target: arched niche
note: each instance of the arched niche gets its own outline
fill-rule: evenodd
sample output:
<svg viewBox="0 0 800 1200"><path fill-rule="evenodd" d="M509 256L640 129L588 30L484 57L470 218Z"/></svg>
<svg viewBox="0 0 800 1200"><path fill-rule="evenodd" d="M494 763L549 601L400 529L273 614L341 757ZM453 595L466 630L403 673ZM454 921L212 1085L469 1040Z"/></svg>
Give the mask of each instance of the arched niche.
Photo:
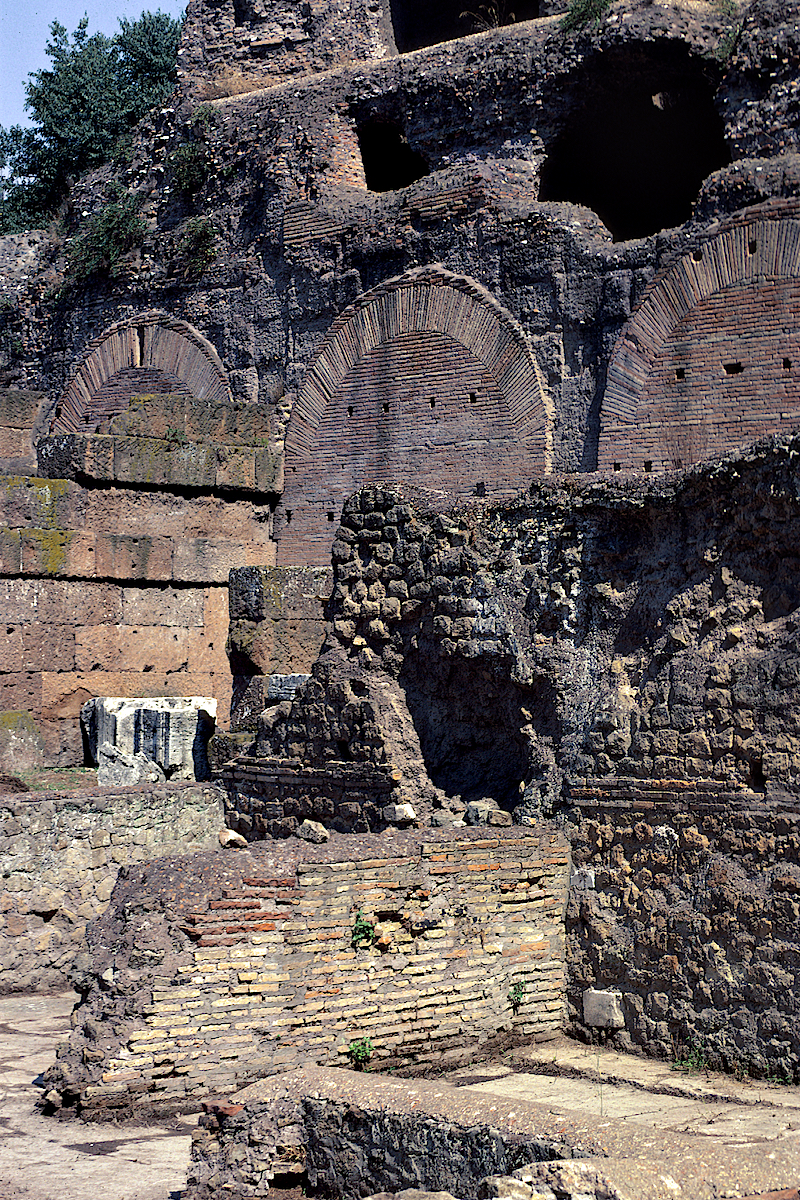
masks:
<svg viewBox="0 0 800 1200"><path fill-rule="evenodd" d="M800 428L800 219L765 215L733 225L683 257L655 282L620 336L612 354L602 406L598 461L599 468L673 469L732 450L767 433Z"/></svg>
<svg viewBox="0 0 800 1200"><path fill-rule="evenodd" d="M436 266L409 272L365 294L333 323L301 386L287 429L284 497L275 521L279 560L282 564L326 563L343 500L365 482L398 481L459 497L512 495L550 467L551 408L536 361L520 326L481 285Z"/></svg>
<svg viewBox="0 0 800 1200"><path fill-rule="evenodd" d="M148 393L179 394L210 402L230 401L231 395L225 371L211 343L190 325L157 311L149 311L112 325L90 343L71 375L68 385L57 403L51 432L93 433L116 415L125 411L133 395Z"/></svg>

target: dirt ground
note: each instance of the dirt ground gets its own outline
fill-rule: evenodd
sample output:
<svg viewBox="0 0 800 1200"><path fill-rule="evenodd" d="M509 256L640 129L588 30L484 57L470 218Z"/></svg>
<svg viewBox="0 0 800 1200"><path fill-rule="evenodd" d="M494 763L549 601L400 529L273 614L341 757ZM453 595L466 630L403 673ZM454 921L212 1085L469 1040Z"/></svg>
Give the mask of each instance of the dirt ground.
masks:
<svg viewBox="0 0 800 1200"><path fill-rule="evenodd" d="M76 996L70 993L53 996L24 995L0 998L0 1196L4 1200L181 1200L189 1159L191 1131L196 1125L196 1116L186 1116L162 1125L95 1125L43 1117L32 1107L40 1093L33 1082L52 1061L55 1047L69 1029L69 1018Z"/></svg>

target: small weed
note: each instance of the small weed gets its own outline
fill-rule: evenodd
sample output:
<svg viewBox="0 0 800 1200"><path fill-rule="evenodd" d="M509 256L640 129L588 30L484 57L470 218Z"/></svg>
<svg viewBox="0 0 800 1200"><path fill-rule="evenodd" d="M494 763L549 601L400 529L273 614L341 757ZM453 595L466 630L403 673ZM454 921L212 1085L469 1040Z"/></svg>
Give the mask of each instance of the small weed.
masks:
<svg viewBox="0 0 800 1200"><path fill-rule="evenodd" d="M520 981L512 985L508 993L508 1000L511 1007L515 1014L516 1014L523 1003L526 995L526 986L525 982Z"/></svg>
<svg viewBox="0 0 800 1200"><path fill-rule="evenodd" d="M724 22L724 28L721 34L720 39L713 51L713 57L723 65L728 63L736 50L744 23L740 20L738 0L715 0L714 6Z"/></svg>
<svg viewBox="0 0 800 1200"><path fill-rule="evenodd" d="M708 1070L708 1059L701 1045L690 1040L683 1053L679 1055L677 1051L672 1066L672 1070L688 1073L695 1073Z"/></svg>
<svg viewBox="0 0 800 1200"><path fill-rule="evenodd" d="M374 939L375 930L374 924L365 919L361 910L359 910L356 916L351 936L351 945L355 950L363 946L370 946Z"/></svg>
<svg viewBox="0 0 800 1200"><path fill-rule="evenodd" d="M190 141L180 143L170 157L170 163L173 181L177 189L188 195L193 195L199 191L207 181L211 166L210 156L206 147L197 142Z"/></svg>
<svg viewBox="0 0 800 1200"><path fill-rule="evenodd" d="M561 21L560 28L564 33L578 32L590 26L598 26L603 19L611 6L611 0L570 0L569 6Z"/></svg>
<svg viewBox="0 0 800 1200"><path fill-rule="evenodd" d="M175 427L170 426L166 429L165 440L183 445L187 443L187 438L185 432Z"/></svg>
<svg viewBox="0 0 800 1200"><path fill-rule="evenodd" d="M483 32L516 23L516 18L513 12L508 11L506 0L489 0L488 3L479 5L476 10L465 10L458 15L461 20L469 20L472 24L472 33Z"/></svg>
<svg viewBox="0 0 800 1200"><path fill-rule="evenodd" d="M193 114L189 123L195 129L204 134L209 132L219 123L219 115L215 109L209 104L203 104L197 108Z"/></svg>
<svg viewBox="0 0 800 1200"><path fill-rule="evenodd" d="M364 1070L374 1054L374 1047L369 1037L363 1037L358 1039L354 1039L350 1041L347 1052L354 1070Z"/></svg>

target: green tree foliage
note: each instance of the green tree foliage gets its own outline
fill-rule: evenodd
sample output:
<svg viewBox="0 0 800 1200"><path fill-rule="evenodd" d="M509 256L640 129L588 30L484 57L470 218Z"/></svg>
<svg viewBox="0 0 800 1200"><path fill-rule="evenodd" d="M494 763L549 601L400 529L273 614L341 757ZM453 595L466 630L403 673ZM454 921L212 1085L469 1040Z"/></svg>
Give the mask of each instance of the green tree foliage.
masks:
<svg viewBox="0 0 800 1200"><path fill-rule="evenodd" d="M65 27L54 20L46 50L52 68L32 73L26 86L26 105L35 123L34 129L0 128L0 233L24 230L46 217L62 198L68 178L109 160L134 125L152 107L165 99L173 89L181 23L164 14L145 12L133 23L121 18L119 32L111 38L99 33L88 35L88 17L82 18L71 39Z"/></svg>

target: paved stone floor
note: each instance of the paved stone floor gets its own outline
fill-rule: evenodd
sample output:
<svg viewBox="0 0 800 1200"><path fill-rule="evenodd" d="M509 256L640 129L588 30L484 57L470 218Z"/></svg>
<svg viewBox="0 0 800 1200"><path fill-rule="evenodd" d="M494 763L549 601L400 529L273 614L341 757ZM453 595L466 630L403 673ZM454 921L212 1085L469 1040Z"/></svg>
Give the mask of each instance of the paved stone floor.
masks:
<svg viewBox="0 0 800 1200"><path fill-rule="evenodd" d="M543 1047L516 1051L497 1064L480 1064L447 1073L446 1082L457 1089L505 1102L529 1101L550 1111L590 1119L596 1129L605 1126L618 1144L629 1123L632 1138L647 1127L663 1135L697 1138L697 1147L745 1156L779 1153L797 1165L797 1180L800 1184L800 1088L734 1080L704 1072L686 1074L671 1070L669 1064L596 1050L562 1039ZM39 1093L33 1081L52 1060L55 1047L67 1031L74 997L70 995L0 997L0 1200L180 1200L189 1159L190 1137L197 1116L187 1116L162 1125L99 1125L41 1117L32 1107Z"/></svg>
<svg viewBox="0 0 800 1200"><path fill-rule="evenodd" d="M562 1038L545 1048L515 1052L507 1065L477 1066L448 1074L447 1080L451 1085L468 1087L472 1091L520 1099L561 1110L579 1111L598 1120L629 1122L667 1132L690 1134L728 1145L747 1146L779 1141L797 1149L800 1181L800 1088L747 1080L739 1081L711 1072L681 1072L666 1063L587 1047ZM565 1072L579 1073L579 1077L569 1077Z"/></svg>
<svg viewBox="0 0 800 1200"><path fill-rule="evenodd" d="M163 1126L100 1125L42 1117L32 1107L40 1092L31 1082L52 1062L55 1048L69 1029L69 1014L77 997L70 993L62 995L0 997L0 1200L178 1200L182 1193L189 1156L191 1131L196 1125L196 1117L187 1116Z"/></svg>

